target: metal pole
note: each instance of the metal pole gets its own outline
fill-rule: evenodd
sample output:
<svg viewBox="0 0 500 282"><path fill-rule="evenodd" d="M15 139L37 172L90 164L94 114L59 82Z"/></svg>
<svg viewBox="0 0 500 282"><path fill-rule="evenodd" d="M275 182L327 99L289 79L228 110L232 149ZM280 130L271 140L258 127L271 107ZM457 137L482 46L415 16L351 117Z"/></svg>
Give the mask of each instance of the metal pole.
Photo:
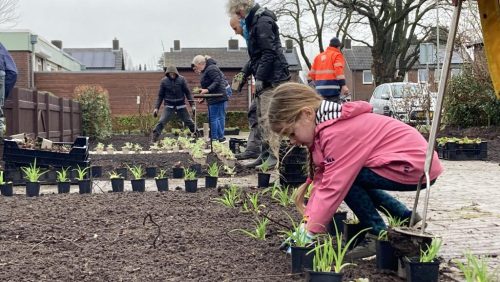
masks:
<svg viewBox="0 0 500 282"><path fill-rule="evenodd" d="M439 0L436 0L435 8L436 10L436 52L436 74L439 74L439 68L440 64L439 59L440 38L439 19ZM438 89L439 87L439 79L438 81Z"/></svg>
<svg viewBox="0 0 500 282"><path fill-rule="evenodd" d="M444 95L446 91L446 82L448 79L452 55L453 55L453 50L462 4L462 0L458 0L455 7L448 36L445 55L443 65L441 72L438 92L438 96L434 113L428 144L424 169L424 173L426 180L426 190L424 202L423 217L423 221L421 233L424 233L426 222L429 197L430 197L430 171L434 153L434 149L437 131L438 131L441 119L441 114ZM417 197L416 197L410 222L411 226L414 224L415 216L418 203L418 197L421 187L421 181L420 181L417 188Z"/></svg>

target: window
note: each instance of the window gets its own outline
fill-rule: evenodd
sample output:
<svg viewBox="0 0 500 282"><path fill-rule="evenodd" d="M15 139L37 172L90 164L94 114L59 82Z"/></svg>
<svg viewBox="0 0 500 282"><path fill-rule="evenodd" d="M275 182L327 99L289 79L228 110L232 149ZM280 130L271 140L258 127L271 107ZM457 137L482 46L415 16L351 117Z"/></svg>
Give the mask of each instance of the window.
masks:
<svg viewBox="0 0 500 282"><path fill-rule="evenodd" d="M373 77L371 71L372 70L363 70L363 84L372 84L373 82Z"/></svg>
<svg viewBox="0 0 500 282"><path fill-rule="evenodd" d="M441 67L438 71L438 69L435 69L434 74L434 80L437 84L440 80L440 75L442 70Z"/></svg>
<svg viewBox="0 0 500 282"><path fill-rule="evenodd" d="M384 86L379 86L374 90L373 94L373 98L378 99L382 98L381 97L382 91L382 87Z"/></svg>
<svg viewBox="0 0 500 282"><path fill-rule="evenodd" d="M428 78L428 70L426 69L418 69L418 82L421 83L427 83L429 81Z"/></svg>

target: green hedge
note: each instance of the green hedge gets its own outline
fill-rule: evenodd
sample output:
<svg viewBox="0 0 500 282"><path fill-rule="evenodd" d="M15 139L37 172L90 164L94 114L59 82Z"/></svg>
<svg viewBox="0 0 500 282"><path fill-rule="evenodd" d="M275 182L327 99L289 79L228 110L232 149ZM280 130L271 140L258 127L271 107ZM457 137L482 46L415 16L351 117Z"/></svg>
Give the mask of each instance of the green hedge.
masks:
<svg viewBox="0 0 500 282"><path fill-rule="evenodd" d="M110 137L112 133L112 123L108 95L108 91L99 85L80 85L75 88L74 92L75 100L80 103L82 114L82 127L84 135L100 140Z"/></svg>
<svg viewBox="0 0 500 282"><path fill-rule="evenodd" d="M450 125L464 127L481 126L500 125L500 101L496 99L491 80L487 80L479 79L475 76L471 67L464 67L461 74L454 77L450 80L444 102L445 112L444 111L445 122Z"/></svg>

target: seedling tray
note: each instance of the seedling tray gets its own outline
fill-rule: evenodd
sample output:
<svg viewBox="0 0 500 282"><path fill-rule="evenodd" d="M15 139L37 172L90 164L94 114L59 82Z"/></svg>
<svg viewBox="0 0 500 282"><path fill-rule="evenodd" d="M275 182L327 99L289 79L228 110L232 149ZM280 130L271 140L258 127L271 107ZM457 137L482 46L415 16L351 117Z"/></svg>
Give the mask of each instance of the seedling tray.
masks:
<svg viewBox="0 0 500 282"><path fill-rule="evenodd" d="M480 143L466 144L461 144L454 142L449 142L442 145L438 145L437 149L439 158L447 160L456 160L460 161L469 160L485 160L487 157L487 142L484 141Z"/></svg>
<svg viewBox="0 0 500 282"><path fill-rule="evenodd" d="M18 168L22 166L28 166L36 161L37 166L44 167L71 167L75 168L78 166L83 167L87 167L89 164L88 158L89 154L88 145L88 137L76 137L76 140L71 144L71 148L69 152L56 152L45 150L41 150L25 148L20 147L14 140L4 140L4 148L3 159L7 167L12 168Z"/></svg>

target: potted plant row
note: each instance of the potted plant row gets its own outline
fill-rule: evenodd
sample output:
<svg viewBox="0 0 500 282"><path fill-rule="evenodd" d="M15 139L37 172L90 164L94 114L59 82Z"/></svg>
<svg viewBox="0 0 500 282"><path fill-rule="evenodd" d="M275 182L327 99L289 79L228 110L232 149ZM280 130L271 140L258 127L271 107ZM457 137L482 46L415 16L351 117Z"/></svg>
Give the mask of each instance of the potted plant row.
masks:
<svg viewBox="0 0 500 282"><path fill-rule="evenodd" d="M76 179L78 180L79 192L81 194L88 194L92 193L92 185L91 180L87 177L88 171L90 167L81 168L78 164L77 169L73 169L77 172Z"/></svg>
<svg viewBox="0 0 500 282"><path fill-rule="evenodd" d="M132 190L135 192L145 192L145 179L143 178L144 174L144 170L143 170L142 166L138 165L130 167L129 165L129 170L132 174L134 178L134 179L131 180Z"/></svg>
<svg viewBox="0 0 500 282"><path fill-rule="evenodd" d="M393 271L397 271L398 267L398 258L396 255L396 251L388 239L388 234L387 230L380 230L376 243L376 261L377 269L384 271L388 270ZM401 227L408 223L408 219L402 219L398 217L391 215L390 212L383 207L381 207L387 217L388 224L388 228L396 228Z"/></svg>
<svg viewBox="0 0 500 282"><path fill-rule="evenodd" d="M205 178L205 187L208 188L216 188L217 186L217 182L219 174L220 168L217 163L216 164L215 162L210 165L209 166L207 171L208 175Z"/></svg>
<svg viewBox="0 0 500 282"><path fill-rule="evenodd" d="M406 272L406 277L408 282L435 282L439 281L439 268L440 262L437 257L441 247L442 243L441 239L437 238L434 238L430 246L428 244L425 250L420 250L420 257L404 257Z"/></svg>
<svg viewBox="0 0 500 282"><path fill-rule="evenodd" d="M71 182L70 182L69 178L69 174L68 172L69 168L63 168L59 171L56 171L57 177L57 185L58 193L60 194L65 193L69 193L70 191Z"/></svg>
<svg viewBox="0 0 500 282"><path fill-rule="evenodd" d="M166 173L167 171L161 168L158 174L155 178L155 182L158 190L160 192L164 192L168 191L169 187L168 182L168 178L166 177Z"/></svg>
<svg viewBox="0 0 500 282"><path fill-rule="evenodd" d="M197 183L198 179L196 177L196 171L194 171L190 169L184 169L184 175L185 187L185 191L191 193L195 193L197 190Z"/></svg>
<svg viewBox="0 0 500 282"><path fill-rule="evenodd" d="M112 192L123 192L124 190L124 178L122 175L115 171L109 173L112 188Z"/></svg>
<svg viewBox="0 0 500 282"><path fill-rule="evenodd" d="M39 196L40 190L40 184L39 180L41 176L47 172L46 170L42 172L41 168L37 167L36 164L36 159L35 159L33 164L31 164L27 167L21 167L21 170L24 172L26 180L27 180L25 185L26 187L26 195L29 197Z"/></svg>
<svg viewBox="0 0 500 282"><path fill-rule="evenodd" d="M267 158L260 166L260 171L262 171L258 173L258 188L265 188L269 187L270 181L270 173L268 173L269 167L269 162Z"/></svg>

